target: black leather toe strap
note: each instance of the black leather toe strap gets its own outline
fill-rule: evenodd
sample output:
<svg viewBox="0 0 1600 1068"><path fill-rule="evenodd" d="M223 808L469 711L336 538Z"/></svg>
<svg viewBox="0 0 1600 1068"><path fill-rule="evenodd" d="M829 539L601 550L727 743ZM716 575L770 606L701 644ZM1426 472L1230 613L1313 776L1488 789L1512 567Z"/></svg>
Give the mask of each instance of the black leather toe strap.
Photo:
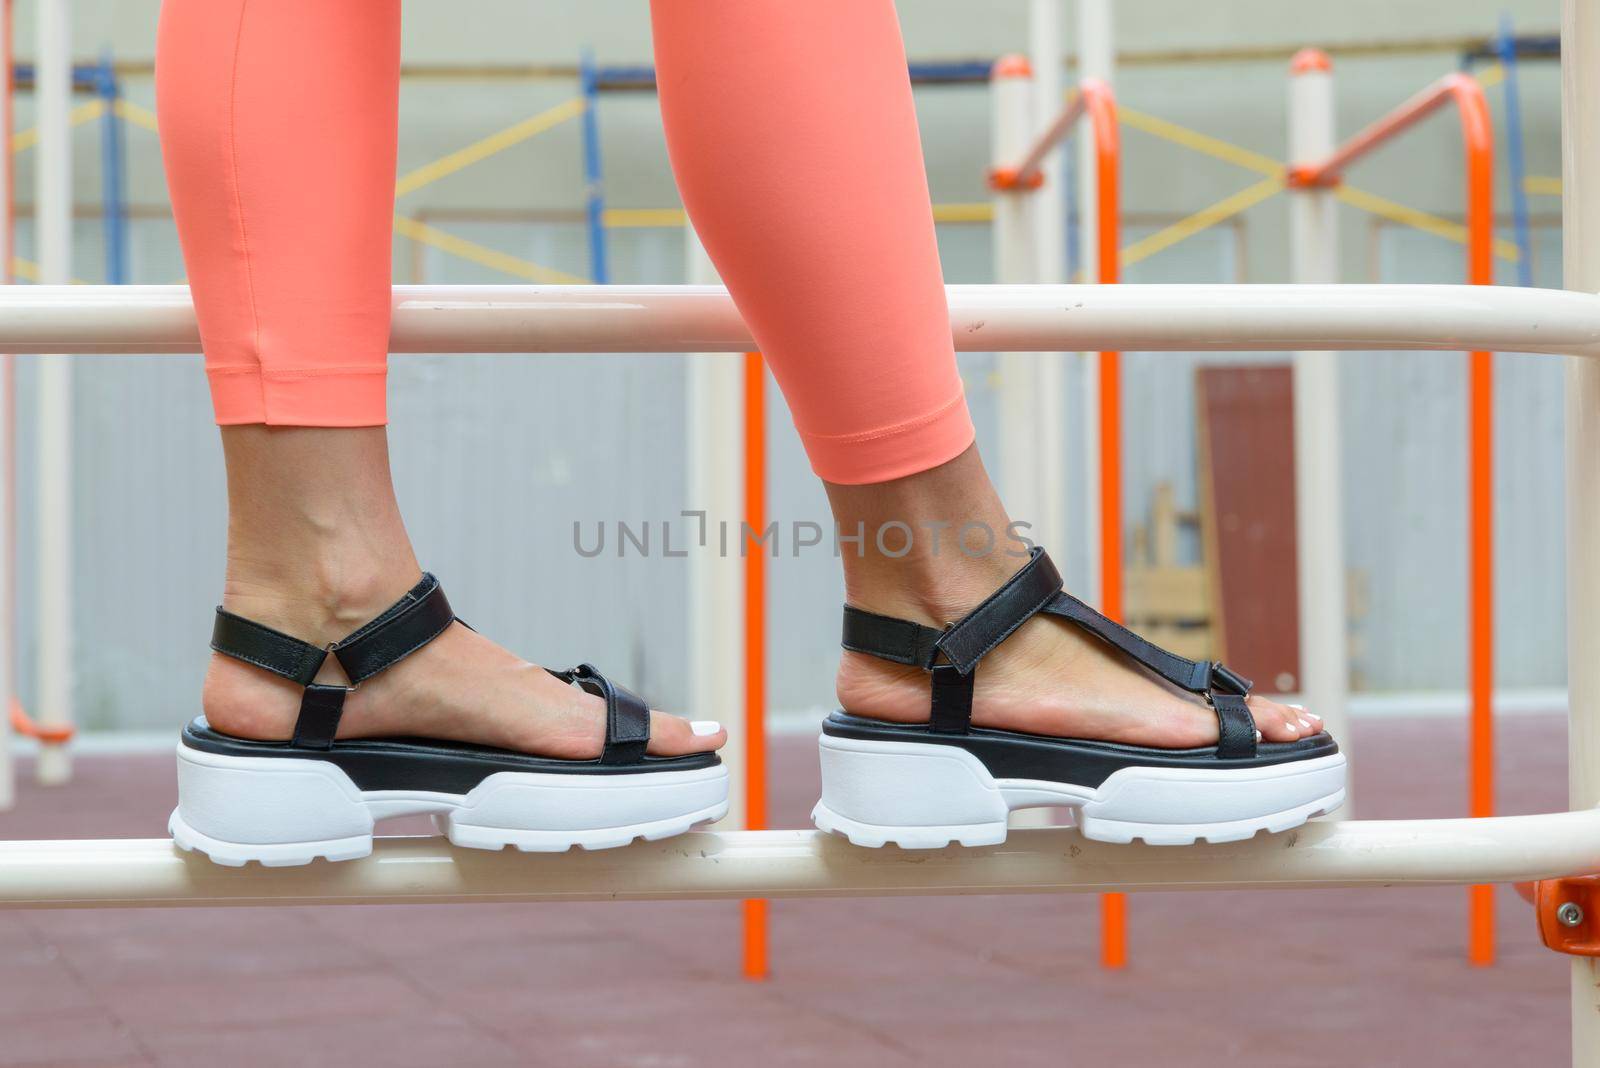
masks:
<svg viewBox="0 0 1600 1068"><path fill-rule="evenodd" d="M1215 755L1220 759L1246 759L1255 756L1258 750L1257 733L1254 720L1244 695L1227 693L1212 693L1210 699L1219 721L1219 739Z"/></svg>
<svg viewBox="0 0 1600 1068"><path fill-rule="evenodd" d="M588 692L602 698L606 704L606 733L600 763L610 765L638 763L644 758L650 734L650 712L645 702L626 688L614 683L589 664L583 664L564 672L550 671L555 677L575 683Z"/></svg>

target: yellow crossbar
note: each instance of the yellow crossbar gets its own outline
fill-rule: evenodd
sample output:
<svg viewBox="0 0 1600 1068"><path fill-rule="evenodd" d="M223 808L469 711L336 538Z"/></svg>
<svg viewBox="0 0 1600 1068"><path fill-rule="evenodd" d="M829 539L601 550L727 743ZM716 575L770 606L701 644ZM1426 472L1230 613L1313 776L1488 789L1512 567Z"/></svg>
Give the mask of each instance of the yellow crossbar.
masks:
<svg viewBox="0 0 1600 1068"><path fill-rule="evenodd" d="M581 115L585 109L585 101L580 97L571 99L510 126L461 149L403 175L396 183L396 197L413 192Z"/></svg>
<svg viewBox="0 0 1600 1068"><path fill-rule="evenodd" d="M588 284L590 280L522 259L448 233L414 219L397 215L394 221L395 233L439 249L444 252L506 274L540 284L573 285Z"/></svg>

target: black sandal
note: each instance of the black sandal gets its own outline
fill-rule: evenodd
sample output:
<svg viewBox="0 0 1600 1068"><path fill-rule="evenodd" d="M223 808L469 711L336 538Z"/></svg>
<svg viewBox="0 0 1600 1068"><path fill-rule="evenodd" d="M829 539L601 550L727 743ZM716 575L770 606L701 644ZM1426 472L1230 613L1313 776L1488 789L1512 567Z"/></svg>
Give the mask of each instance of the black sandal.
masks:
<svg viewBox="0 0 1600 1068"><path fill-rule="evenodd" d="M1159 845L1233 841L1288 829L1340 806L1345 794L1345 757L1326 731L1286 743L1261 743L1245 699L1252 684L1216 661L1197 663L1157 647L1064 592L1059 573L1042 549L1034 548L1029 563L963 619L941 630L845 606L843 648L931 672L931 722L899 725L836 711L824 723L820 740L822 796L812 815L818 829L843 834L856 845L935 849L954 841L970 846L1004 843L1009 810L1060 805L1075 808L1078 828L1091 840L1125 843L1137 838ZM972 727L971 706L976 667L984 656L1040 612L1066 619L1108 643L1160 678L1207 699L1220 721L1218 744L1193 749L1166 749Z"/></svg>
<svg viewBox="0 0 1600 1068"><path fill-rule="evenodd" d="M457 620L436 578L429 574L393 606L348 637L324 649L218 608L211 648L300 684L306 688L291 742L252 741L222 734L198 716L183 730L178 750L179 803L168 826L177 846L206 853L218 863L237 867L253 859L271 867L358 858L371 853L376 819L426 812L457 847L543 851L620 847L639 837L655 840L684 832L697 822L720 818L728 809L727 771L715 752L665 758L646 754L651 719L646 704L587 665L553 675L605 699L608 715L603 753L594 760L561 760L457 742L412 738L335 740L347 692L426 645ZM334 656L352 683L349 688L312 682L328 655Z"/></svg>

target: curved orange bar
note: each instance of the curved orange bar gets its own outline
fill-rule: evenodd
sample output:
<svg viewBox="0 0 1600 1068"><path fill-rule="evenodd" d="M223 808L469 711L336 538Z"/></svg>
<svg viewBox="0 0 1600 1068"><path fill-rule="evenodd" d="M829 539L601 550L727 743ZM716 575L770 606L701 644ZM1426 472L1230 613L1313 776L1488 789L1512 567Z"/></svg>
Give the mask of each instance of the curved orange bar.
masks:
<svg viewBox="0 0 1600 1068"><path fill-rule="evenodd" d="M1469 662L1470 666L1469 815L1482 818L1494 814L1493 681L1493 430L1492 353L1476 351L1469 354L1468 397ZM1291 186L1325 186L1336 182L1348 166L1449 103L1458 111L1465 151L1467 246L1467 282L1476 285L1493 285L1492 240L1493 134L1489 111L1481 86L1470 74L1454 73L1443 77L1387 115L1361 131L1319 164L1290 168L1286 179ZM1475 966L1494 962L1493 887L1476 885L1470 889L1468 957Z"/></svg>
<svg viewBox="0 0 1600 1068"><path fill-rule="evenodd" d="M1096 211L1096 265L1099 284L1116 284L1120 277L1120 234L1119 225L1120 139L1115 96L1109 84L1097 78L1084 78L1064 110L1049 124L1018 163L989 170L989 184L996 190L1037 189L1043 182L1041 166L1046 156L1068 135L1079 119L1087 115L1094 144L1097 200ZM1119 622L1123 612L1122 565L1120 353L1102 350L1098 360L1098 412L1099 416L1101 611ZM1102 894L1102 966L1119 969L1127 964L1125 894Z"/></svg>
<svg viewBox="0 0 1600 1068"><path fill-rule="evenodd" d="M20 736L31 737L44 744L63 744L71 740L75 733L75 728L71 726L48 726L40 725L30 717L17 699L12 698L10 702L9 714L11 729Z"/></svg>

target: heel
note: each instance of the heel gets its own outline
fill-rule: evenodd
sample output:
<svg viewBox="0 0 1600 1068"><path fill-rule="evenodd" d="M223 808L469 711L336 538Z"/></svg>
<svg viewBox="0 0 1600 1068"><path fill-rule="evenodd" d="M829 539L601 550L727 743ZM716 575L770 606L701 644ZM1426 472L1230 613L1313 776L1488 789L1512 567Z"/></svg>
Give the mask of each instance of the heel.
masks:
<svg viewBox="0 0 1600 1068"><path fill-rule="evenodd" d="M179 802L169 821L169 830L180 849L201 851L218 863L236 867L255 860L267 866L299 866L319 857L335 860L356 859L372 852L373 819L358 790L342 770L325 761L286 758L240 757L209 753L179 745L177 759Z"/></svg>
<svg viewBox="0 0 1600 1068"><path fill-rule="evenodd" d="M993 845L1005 842L1008 806L992 776L972 754L953 746L840 738L824 735L818 740L823 794L812 814L814 824L823 831L842 834L858 846L879 847L891 842L907 849L941 848L954 841L967 846Z"/></svg>

